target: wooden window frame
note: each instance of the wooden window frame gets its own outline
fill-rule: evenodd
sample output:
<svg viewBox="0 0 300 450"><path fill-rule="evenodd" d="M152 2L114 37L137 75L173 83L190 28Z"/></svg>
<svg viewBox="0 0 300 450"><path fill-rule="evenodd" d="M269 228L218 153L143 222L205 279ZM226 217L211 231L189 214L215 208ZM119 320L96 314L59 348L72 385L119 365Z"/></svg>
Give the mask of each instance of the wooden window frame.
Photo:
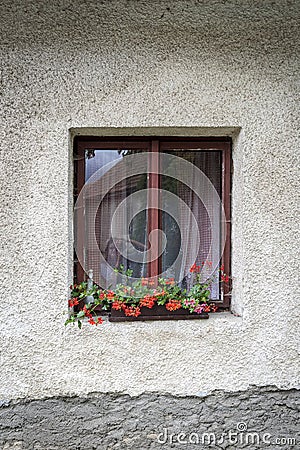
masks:
<svg viewBox="0 0 300 450"><path fill-rule="evenodd" d="M221 198L224 210L226 223L226 239L223 253L221 263L224 267L225 274L231 275L231 169L232 165L231 158L231 149L232 143L230 137L215 137L209 138L199 137L195 138L177 137L111 137L77 136L74 142L74 204L85 182L85 152L91 150L102 149L122 150L128 148L135 149L142 149L155 155L166 150L174 150L178 149L187 150L194 150L212 151L219 150L222 154L221 181ZM188 313L182 314L169 313L165 310L161 309L159 313L154 314L149 312L149 316L140 316L137 318L125 317L123 318L119 317L111 318L112 321L135 320L187 319L198 318ZM148 210L148 232L152 229L158 228L161 223L161 213L159 209L159 198L152 199L152 203L155 207ZM230 292L231 288L230 285L223 285L223 300L217 302L220 311L228 309L230 305L230 301L231 297ZM74 283L86 280L86 276L74 252ZM160 174L150 172L148 175L148 188L160 188ZM160 272L160 261L156 259L150 263L148 270L148 276L151 277ZM158 168L158 158L153 157L149 164L154 170Z"/></svg>

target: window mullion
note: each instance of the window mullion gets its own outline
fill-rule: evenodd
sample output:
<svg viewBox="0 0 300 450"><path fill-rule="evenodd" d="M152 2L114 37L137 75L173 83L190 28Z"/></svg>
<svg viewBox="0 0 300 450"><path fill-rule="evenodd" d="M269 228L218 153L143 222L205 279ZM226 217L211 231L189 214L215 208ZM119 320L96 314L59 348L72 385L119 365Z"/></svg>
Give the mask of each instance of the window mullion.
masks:
<svg viewBox="0 0 300 450"><path fill-rule="evenodd" d="M161 262L159 257L160 251L160 243L158 237L159 233L155 230L161 230L161 216L160 205L161 201L159 192L160 186L159 161L159 140L151 140L151 152L149 153L148 166L148 238L150 233L156 231L154 232L155 240L152 236L152 244L150 250L150 261L148 265L148 277L156 277L160 274Z"/></svg>

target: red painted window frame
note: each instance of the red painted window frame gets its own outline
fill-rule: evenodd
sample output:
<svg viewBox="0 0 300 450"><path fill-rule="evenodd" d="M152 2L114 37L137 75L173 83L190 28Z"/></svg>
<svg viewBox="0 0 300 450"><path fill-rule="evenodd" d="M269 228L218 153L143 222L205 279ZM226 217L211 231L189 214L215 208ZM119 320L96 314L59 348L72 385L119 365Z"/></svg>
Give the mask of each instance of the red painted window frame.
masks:
<svg viewBox="0 0 300 450"><path fill-rule="evenodd" d="M77 136L74 141L74 204L85 182L85 150L105 149L122 150L128 148L135 149L142 149L151 153L150 168L158 169L159 159L154 157L165 150L185 149L190 150L195 149L209 151L219 150L222 154L222 176L221 185L222 201L225 214L226 224L226 240L221 262L227 275L231 275L231 169L232 165L231 160L231 149L232 143L230 137L217 137L207 138L199 137L195 138L173 137L97 137L91 136L87 137ZM151 198L153 208L148 209L148 233L153 229L159 228L161 221L161 213L159 207L159 198ZM78 282L86 280L86 276L74 252L74 282ZM223 301L218 302L219 310L226 309L230 306L230 286L226 284L223 288ZM148 187L160 189L160 175L149 171L148 178ZM148 270L148 276L153 277L160 272L160 259L154 259L150 264ZM185 318L189 317L188 313Z"/></svg>

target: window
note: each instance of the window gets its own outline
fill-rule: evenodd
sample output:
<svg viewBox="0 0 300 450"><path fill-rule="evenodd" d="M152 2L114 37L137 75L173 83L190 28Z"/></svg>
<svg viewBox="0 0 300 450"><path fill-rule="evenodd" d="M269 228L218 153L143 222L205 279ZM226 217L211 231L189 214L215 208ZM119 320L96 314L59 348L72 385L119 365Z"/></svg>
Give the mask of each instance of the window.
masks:
<svg viewBox="0 0 300 450"><path fill-rule="evenodd" d="M75 240L76 248L74 274L76 282L86 280L88 271L92 270L94 282L104 289L111 285L115 268L121 265L126 269L131 269L135 278L149 277L154 279L162 274L175 279L185 289L189 288L189 269L192 263L209 265L208 270L212 270L222 264L226 273L230 275L230 190L231 142L229 138L112 138L76 137L74 150ZM221 287L218 274L210 290L211 298L222 308L228 308L230 299L229 286Z"/></svg>

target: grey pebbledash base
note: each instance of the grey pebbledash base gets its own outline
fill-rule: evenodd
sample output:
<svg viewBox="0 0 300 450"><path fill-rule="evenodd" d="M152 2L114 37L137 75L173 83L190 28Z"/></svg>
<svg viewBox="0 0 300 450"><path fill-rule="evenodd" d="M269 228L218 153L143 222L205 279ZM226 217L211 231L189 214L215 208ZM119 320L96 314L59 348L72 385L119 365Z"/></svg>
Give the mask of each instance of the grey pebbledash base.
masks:
<svg viewBox="0 0 300 450"><path fill-rule="evenodd" d="M51 398L42 400L2 401L0 411L0 448L4 450L9 449L52 450L131 449L135 450L156 449L200 449L215 448L226 449L240 448L256 449L260 448L281 449L300 448L299 423L299 390L279 390L274 387L268 388L252 388L245 391L231 393L220 391L209 394L201 393L193 397L174 397L169 395L145 394L135 397L126 395L98 394L91 395L87 398L69 397Z"/></svg>

